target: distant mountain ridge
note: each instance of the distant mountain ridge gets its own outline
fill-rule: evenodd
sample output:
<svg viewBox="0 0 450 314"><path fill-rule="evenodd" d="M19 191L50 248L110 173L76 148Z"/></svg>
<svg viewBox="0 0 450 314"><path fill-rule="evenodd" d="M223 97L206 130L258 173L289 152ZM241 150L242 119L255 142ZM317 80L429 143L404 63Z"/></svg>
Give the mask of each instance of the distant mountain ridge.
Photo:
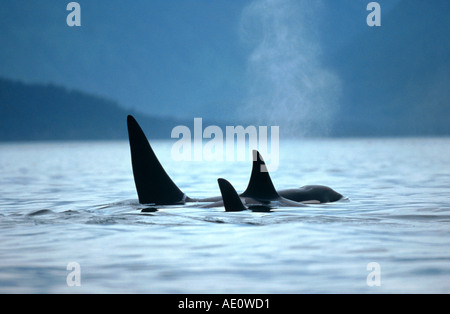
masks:
<svg viewBox="0 0 450 314"><path fill-rule="evenodd" d="M121 108L116 102L96 96L52 85L30 84L0 78L0 141L75 140L111 140L127 138L126 120L127 114L133 114L139 121L148 134L149 138L169 138L173 127L183 122L171 118L153 117Z"/></svg>

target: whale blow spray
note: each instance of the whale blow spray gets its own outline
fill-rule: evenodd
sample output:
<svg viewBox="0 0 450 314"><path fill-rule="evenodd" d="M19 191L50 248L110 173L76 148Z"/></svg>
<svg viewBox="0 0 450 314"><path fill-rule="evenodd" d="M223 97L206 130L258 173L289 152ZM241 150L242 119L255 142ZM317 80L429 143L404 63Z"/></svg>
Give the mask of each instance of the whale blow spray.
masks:
<svg viewBox="0 0 450 314"><path fill-rule="evenodd" d="M248 93L246 101L246 112L260 124L280 125L280 134L288 136L327 135L329 124L336 110L337 102L341 90L339 78L323 66L320 61L321 48L316 33L315 17L319 14L320 1L302 0L255 0L243 10L240 23L241 39L251 48L247 67Z"/></svg>

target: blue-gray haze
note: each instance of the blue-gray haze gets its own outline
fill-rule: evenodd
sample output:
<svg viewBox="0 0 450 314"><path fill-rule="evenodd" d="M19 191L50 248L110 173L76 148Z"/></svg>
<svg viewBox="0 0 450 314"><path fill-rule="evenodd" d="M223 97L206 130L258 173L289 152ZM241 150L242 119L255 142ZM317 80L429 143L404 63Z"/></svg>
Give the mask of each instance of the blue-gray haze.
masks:
<svg viewBox="0 0 450 314"><path fill-rule="evenodd" d="M0 13L0 76L8 80L39 84L51 84L92 94L111 100L128 111L135 110L150 115L190 120L199 117L230 123L245 121L266 125L280 125L281 135L441 135L450 133L449 76L450 62L448 40L450 4L447 0L432 1L416 0L377 1L381 6L381 27L369 27L366 22L368 0L350 1L267 0L241 1L118 1L80 0L82 27L69 27L66 23L68 1L9 1L2 1Z"/></svg>

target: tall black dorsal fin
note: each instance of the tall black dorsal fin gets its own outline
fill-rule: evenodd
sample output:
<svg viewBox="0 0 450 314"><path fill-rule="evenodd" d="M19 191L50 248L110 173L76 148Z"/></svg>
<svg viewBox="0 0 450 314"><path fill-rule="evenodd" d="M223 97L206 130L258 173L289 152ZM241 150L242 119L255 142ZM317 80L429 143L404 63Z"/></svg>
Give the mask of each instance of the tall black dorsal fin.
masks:
<svg viewBox="0 0 450 314"><path fill-rule="evenodd" d="M218 182L222 197L224 206L226 212L242 211L247 209L242 202L238 194L232 185L227 180L220 178L219 177Z"/></svg>
<svg viewBox="0 0 450 314"><path fill-rule="evenodd" d="M259 152L253 149L253 163L251 175L249 183L246 190L240 196L247 197L251 197L258 200L265 201L275 200L280 198L273 184L264 161Z"/></svg>
<svg viewBox="0 0 450 314"><path fill-rule="evenodd" d="M127 118L127 122L131 156L134 179L140 204L172 205L184 202L185 196L183 192L178 188L167 174L161 165L151 147L144 133L134 117L130 115Z"/></svg>

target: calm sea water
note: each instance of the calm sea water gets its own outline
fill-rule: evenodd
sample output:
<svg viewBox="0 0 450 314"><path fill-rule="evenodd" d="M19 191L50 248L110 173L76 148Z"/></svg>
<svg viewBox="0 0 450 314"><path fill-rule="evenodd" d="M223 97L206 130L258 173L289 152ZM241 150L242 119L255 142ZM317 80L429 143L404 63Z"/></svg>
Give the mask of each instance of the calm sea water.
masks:
<svg viewBox="0 0 450 314"><path fill-rule="evenodd" d="M34 143L0 144L0 293L326 293L450 293L450 139L331 139L281 142L279 169L271 175L277 189L313 184L329 185L350 199L330 204L310 205L306 208L278 208L269 213L242 212L226 214L222 208L204 209L193 206L162 208L153 213L141 213L134 185L127 142ZM174 162L170 156L171 142L152 142L153 147L167 171L183 191L191 197L218 196L217 177L225 177L240 191L245 189L251 169L251 162ZM71 272L66 265L75 261L80 267L80 286L68 286L66 279ZM366 266L372 262L379 264L379 286L367 285L373 277Z"/></svg>

